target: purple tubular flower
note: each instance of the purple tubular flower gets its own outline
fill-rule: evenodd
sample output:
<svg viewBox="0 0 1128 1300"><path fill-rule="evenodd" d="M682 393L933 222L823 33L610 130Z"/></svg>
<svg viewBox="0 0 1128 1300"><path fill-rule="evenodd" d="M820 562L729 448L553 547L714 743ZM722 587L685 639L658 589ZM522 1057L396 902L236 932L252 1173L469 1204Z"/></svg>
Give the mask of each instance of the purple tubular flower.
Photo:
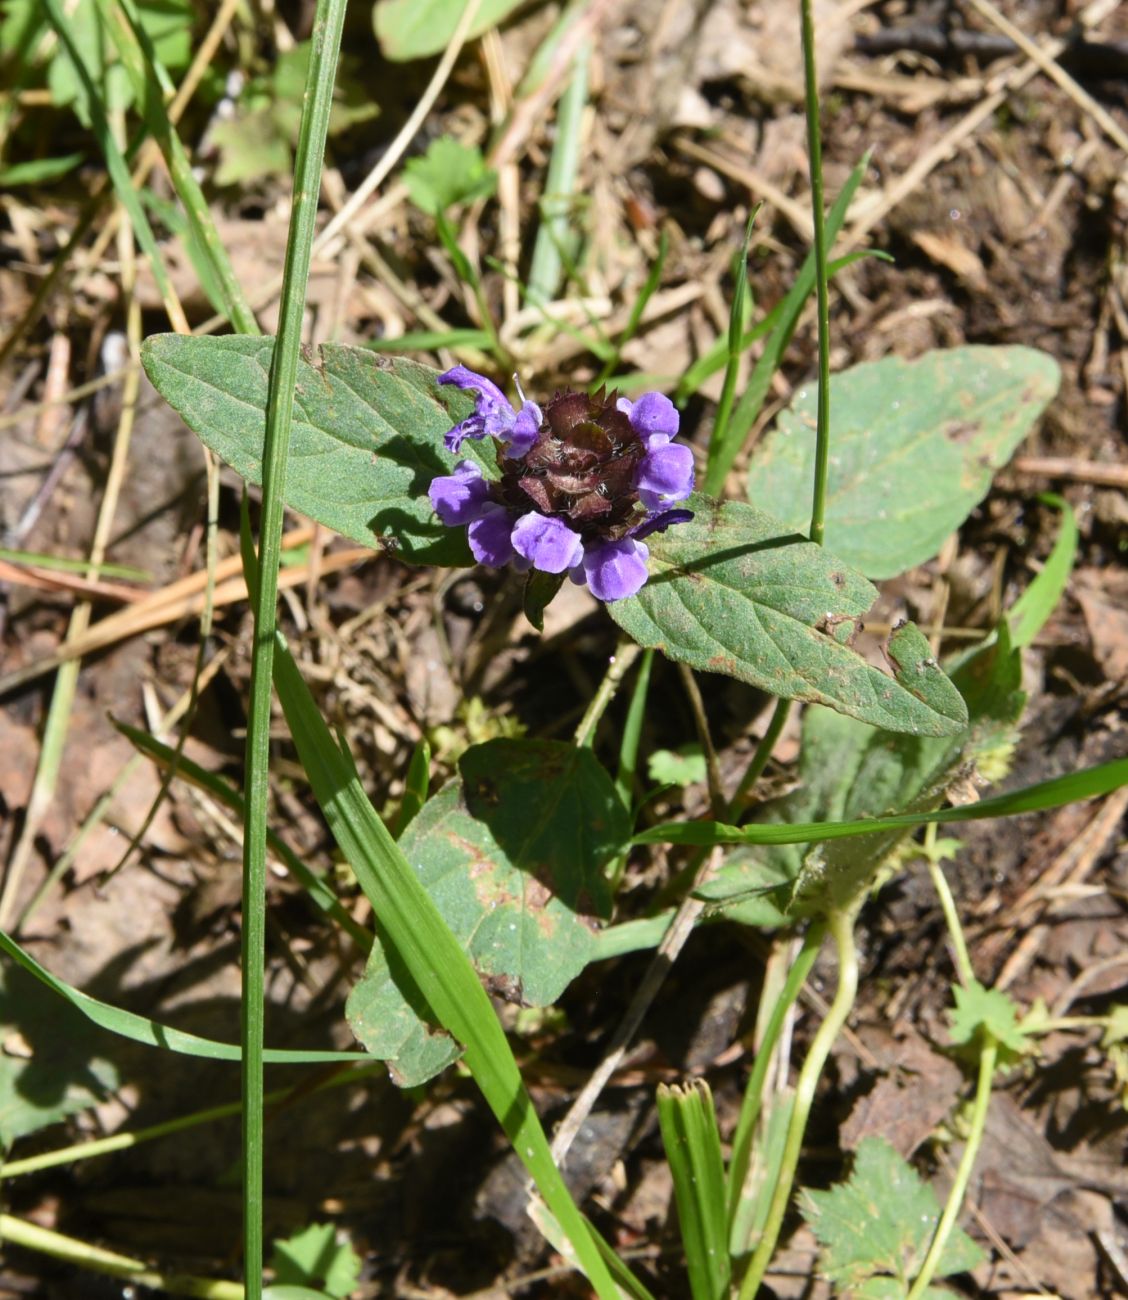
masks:
<svg viewBox="0 0 1128 1300"><path fill-rule="evenodd" d="M475 411L443 437L447 450L457 453L464 438L478 440L491 435L510 445L509 455L521 458L537 440L542 420L540 408L533 402L524 402L520 414L516 412L501 390L489 379L459 364L438 377L438 383L451 385L477 393Z"/></svg>
<svg viewBox="0 0 1128 1300"><path fill-rule="evenodd" d="M467 535L471 552L479 563L496 568L504 567L515 555L512 539L513 525L508 511L501 504L490 503L479 517L469 525Z"/></svg>
<svg viewBox="0 0 1128 1300"><path fill-rule="evenodd" d="M653 392L644 394L635 403L626 398L618 398L617 408L627 415L632 427L643 441L648 450L668 442L678 434L680 417L671 400L663 394Z"/></svg>
<svg viewBox="0 0 1128 1300"><path fill-rule="evenodd" d="M694 489L694 463L691 449L684 444L666 443L652 446L640 462L635 481L639 498L647 509L653 511L664 505L685 499Z"/></svg>
<svg viewBox="0 0 1128 1300"><path fill-rule="evenodd" d="M474 462L463 460L457 464L453 475L436 477L431 483L428 493L432 505L442 522L449 526L466 525L480 518L490 502L490 488L480 469Z"/></svg>
<svg viewBox="0 0 1128 1300"><path fill-rule="evenodd" d="M599 601L612 602L635 595L648 580L647 563L649 552L645 544L633 538L625 538L586 549L583 556L583 574L592 593Z"/></svg>
<svg viewBox="0 0 1128 1300"><path fill-rule="evenodd" d="M547 573L558 574L573 568L580 563L584 553L582 539L563 520L531 511L518 519L512 530L512 548L536 569Z"/></svg>

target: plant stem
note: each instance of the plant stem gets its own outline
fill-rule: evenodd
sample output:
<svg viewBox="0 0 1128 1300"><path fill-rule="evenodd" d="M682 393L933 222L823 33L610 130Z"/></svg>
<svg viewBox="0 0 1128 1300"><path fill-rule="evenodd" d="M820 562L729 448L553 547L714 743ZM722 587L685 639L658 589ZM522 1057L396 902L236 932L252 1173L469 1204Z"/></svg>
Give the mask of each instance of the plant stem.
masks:
<svg viewBox="0 0 1128 1300"><path fill-rule="evenodd" d="M847 1019L855 1001L858 981L858 961L853 929L858 903L828 913L827 923L835 944L839 965L838 983L834 999L812 1042L797 1080L795 1098L779 1173L764 1229L739 1291L739 1300L751 1300L757 1293L775 1248L789 1202L807 1123L819 1079L830 1051Z"/></svg>
<svg viewBox="0 0 1128 1300"><path fill-rule="evenodd" d="M811 540L821 544L823 540L829 461L829 382L830 360L828 266L825 220L818 91L815 55L813 0L800 0L805 82L805 95L816 277L819 379L817 401L816 456L811 523L809 533Z"/></svg>
<svg viewBox="0 0 1128 1300"><path fill-rule="evenodd" d="M149 1270L144 1262L53 1231L13 1216L0 1213L0 1236L5 1241L96 1272L124 1279L135 1285L162 1291L168 1294L197 1297L201 1300L244 1300L244 1286L234 1282L184 1275L169 1274Z"/></svg>
<svg viewBox="0 0 1128 1300"><path fill-rule="evenodd" d="M741 1111L732 1141L732 1152L728 1174L729 1218L730 1225L735 1222L751 1157L752 1140L762 1107L764 1085L773 1053L789 1009L796 1001L821 947L826 930L825 922L818 920L809 925L802 947L789 971L783 988L775 1003L746 1085Z"/></svg>
<svg viewBox="0 0 1128 1300"><path fill-rule="evenodd" d="M344 0L318 0L312 31L312 48L297 150L279 326L270 372L267 401L257 587L254 593L254 641L246 749L246 814L243 862L241 1044L242 1048L244 1269L247 1300L261 1300L263 1278L263 1063L264 1029L265 901L271 709L277 590L286 472L306 292L316 220L321 171L346 5Z"/></svg>
<svg viewBox="0 0 1128 1300"><path fill-rule="evenodd" d="M778 699L768 729L758 744L751 760L729 805L728 817L733 820L743 812L750 791L764 771L789 715L791 704L789 699Z"/></svg>
<svg viewBox="0 0 1128 1300"><path fill-rule="evenodd" d="M975 978L964 934L948 881L940 865L930 853L928 857L928 866L933 885L942 908L953 947L955 962L961 983L965 986L971 986ZM926 852L932 849L936 838L936 823L932 822L926 827L925 840Z"/></svg>
<svg viewBox="0 0 1128 1300"><path fill-rule="evenodd" d="M944 1211L938 1223L923 1264L908 1293L906 1300L920 1300L936 1273L942 1254L960 1211L985 1131L998 1044L993 1036L985 1034L981 1049L976 1093L968 1138Z"/></svg>
<svg viewBox="0 0 1128 1300"><path fill-rule="evenodd" d="M573 743L578 747L588 747L592 745L599 721L620 687L624 678L641 651L640 646L624 636L619 639L606 671L575 732Z"/></svg>

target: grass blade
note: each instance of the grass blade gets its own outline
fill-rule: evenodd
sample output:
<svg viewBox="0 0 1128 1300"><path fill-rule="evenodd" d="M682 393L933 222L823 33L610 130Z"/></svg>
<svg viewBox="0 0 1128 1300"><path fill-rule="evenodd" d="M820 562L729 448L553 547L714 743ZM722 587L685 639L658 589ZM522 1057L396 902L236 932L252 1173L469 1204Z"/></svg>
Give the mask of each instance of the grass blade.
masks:
<svg viewBox="0 0 1128 1300"><path fill-rule="evenodd" d="M130 177L128 165L113 135L98 88L94 84L87 64L70 28L70 24L58 0L43 0L44 7L61 43L66 49L86 93L94 133L99 143L116 195L128 215L138 242L149 259L152 271L170 320L177 332L190 332L179 301L168 279L156 241Z"/></svg>
<svg viewBox="0 0 1128 1300"><path fill-rule="evenodd" d="M26 971L67 1001L93 1023L122 1037L147 1045L190 1056L216 1060L238 1061L242 1054L239 1046L208 1039L167 1026L159 1022L93 998L54 976L4 932L0 930L0 949ZM270 1064L319 1064L360 1061L365 1059L365 1053L297 1049L289 1050L265 1049L264 1058Z"/></svg>
<svg viewBox="0 0 1128 1300"><path fill-rule="evenodd" d="M665 823L648 829L633 838L635 844L658 843L710 846L736 843L774 845L817 842L922 825L930 821L943 824L1009 816L1055 808L1068 803L1105 795L1128 783L1128 759L1119 759L975 803L941 810L914 812L847 822L821 822L794 824L761 824L739 827L713 822Z"/></svg>
<svg viewBox="0 0 1128 1300"><path fill-rule="evenodd" d="M711 1092L705 1080L695 1078L683 1087L660 1085L657 1091L657 1109L664 1147L674 1183L680 1229L694 1300L724 1300L730 1279L730 1261L727 1238L724 1170L716 1115Z"/></svg>
<svg viewBox="0 0 1128 1300"><path fill-rule="evenodd" d="M279 328L269 377L264 448L258 579L254 593L254 642L246 750L246 820L244 829L242 971L244 1273L248 1300L261 1300L263 1280L262 1167L264 1138L262 1057L264 1034L265 893L272 679L285 481L305 300L315 228L322 165L347 0L319 0L313 20L311 50L296 156L290 224L285 258Z"/></svg>
<svg viewBox="0 0 1128 1300"><path fill-rule="evenodd" d="M141 107L147 129L159 145L175 190L183 205L190 227L207 256L208 264L222 293L226 312L239 333L259 334L258 325L238 282L214 224L207 202L193 172L191 163L165 107L164 95L172 90L171 82L157 58L150 37L139 20L130 0L96 0Z"/></svg>

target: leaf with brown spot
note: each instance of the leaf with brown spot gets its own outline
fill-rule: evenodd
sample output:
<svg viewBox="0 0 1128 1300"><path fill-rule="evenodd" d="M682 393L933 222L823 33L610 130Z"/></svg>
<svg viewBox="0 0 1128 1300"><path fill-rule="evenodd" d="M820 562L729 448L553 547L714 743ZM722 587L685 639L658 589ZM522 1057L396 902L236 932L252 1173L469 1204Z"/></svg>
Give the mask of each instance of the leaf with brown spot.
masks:
<svg viewBox="0 0 1128 1300"><path fill-rule="evenodd" d="M850 644L856 620L866 613L878 595L870 583L825 549L796 534L774 517L745 504L694 496L687 503L695 518L650 538L650 579L637 596L608 605L612 617L639 644L660 649L672 659L746 681L778 697L824 704L842 713L886 730L924 735L951 735L966 726L966 711L958 692L929 657L927 642L911 625L891 643L891 675L870 664Z"/></svg>
<svg viewBox="0 0 1128 1300"><path fill-rule="evenodd" d="M508 999L539 1007L553 1002L595 955L596 918L609 913L610 895L602 869L630 837L630 820L609 776L589 750L554 741L496 740L471 748L461 758L459 776L426 803L406 830L400 846L487 986ZM397 1080L408 1086L424 1081L457 1057L457 1044L430 1033L398 986L380 945L374 947L365 973L350 995L346 1012L351 1028L371 1054L395 1060Z"/></svg>

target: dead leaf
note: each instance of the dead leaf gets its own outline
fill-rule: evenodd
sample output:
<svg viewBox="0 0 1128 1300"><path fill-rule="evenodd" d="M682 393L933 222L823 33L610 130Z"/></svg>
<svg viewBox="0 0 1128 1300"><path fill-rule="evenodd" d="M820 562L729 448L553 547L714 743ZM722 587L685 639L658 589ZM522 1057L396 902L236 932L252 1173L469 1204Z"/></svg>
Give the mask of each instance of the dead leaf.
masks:
<svg viewBox="0 0 1128 1300"><path fill-rule="evenodd" d="M964 244L954 232L944 233L925 230L917 230L912 233L913 242L934 262L953 272L960 280L978 292L988 292L988 278L982 262L978 255Z"/></svg>

